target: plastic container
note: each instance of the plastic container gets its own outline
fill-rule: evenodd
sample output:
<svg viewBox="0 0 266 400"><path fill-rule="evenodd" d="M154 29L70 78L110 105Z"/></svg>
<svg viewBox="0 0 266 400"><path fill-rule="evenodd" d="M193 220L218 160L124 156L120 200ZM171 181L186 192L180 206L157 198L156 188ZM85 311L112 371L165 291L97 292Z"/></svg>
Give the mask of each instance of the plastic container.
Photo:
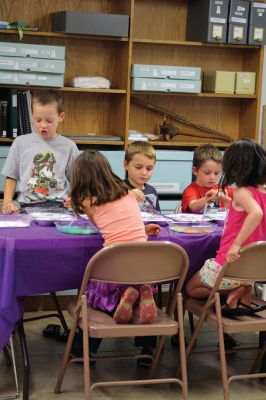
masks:
<svg viewBox="0 0 266 400"><path fill-rule="evenodd" d="M99 231L98 231L96 227L91 224L90 222L83 219L78 219L68 223L68 222L64 221L59 221L55 222L56 229L60 232L62 233L80 235L87 235L98 234Z"/></svg>
<svg viewBox="0 0 266 400"><path fill-rule="evenodd" d="M4 214L0 215L0 228L8 228L12 227L17 228L22 228L29 227L31 223L32 219L29 215L21 214L2 215Z"/></svg>

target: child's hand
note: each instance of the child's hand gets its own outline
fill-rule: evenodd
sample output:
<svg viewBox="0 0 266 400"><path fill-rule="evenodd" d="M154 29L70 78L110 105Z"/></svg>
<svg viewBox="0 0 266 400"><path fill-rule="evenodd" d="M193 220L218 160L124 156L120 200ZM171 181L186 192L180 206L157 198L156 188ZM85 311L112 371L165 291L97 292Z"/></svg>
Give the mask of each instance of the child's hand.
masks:
<svg viewBox="0 0 266 400"><path fill-rule="evenodd" d="M17 213L19 212L19 207L14 204L15 203L9 202L7 203L3 203L2 209L2 213L4 214L8 214Z"/></svg>
<svg viewBox="0 0 266 400"><path fill-rule="evenodd" d="M217 190L212 189L205 193L206 201L207 203L211 203L210 202L218 200L218 194Z"/></svg>
<svg viewBox="0 0 266 400"><path fill-rule="evenodd" d="M153 223L145 225L145 230L147 235L150 236L154 236L158 235L161 230L161 227L159 225Z"/></svg>
<svg viewBox="0 0 266 400"><path fill-rule="evenodd" d="M230 262L231 263L237 261L240 257L239 253L240 249L240 246L235 244L232 244L227 253L226 257L226 261Z"/></svg>
<svg viewBox="0 0 266 400"><path fill-rule="evenodd" d="M132 189L131 192L136 198L138 202L142 203L143 201L144 203L145 197L145 196L143 192L139 189L135 188L136 189Z"/></svg>
<svg viewBox="0 0 266 400"><path fill-rule="evenodd" d="M67 197L64 202L63 204L65 208L72 208L72 204L71 199L70 197Z"/></svg>

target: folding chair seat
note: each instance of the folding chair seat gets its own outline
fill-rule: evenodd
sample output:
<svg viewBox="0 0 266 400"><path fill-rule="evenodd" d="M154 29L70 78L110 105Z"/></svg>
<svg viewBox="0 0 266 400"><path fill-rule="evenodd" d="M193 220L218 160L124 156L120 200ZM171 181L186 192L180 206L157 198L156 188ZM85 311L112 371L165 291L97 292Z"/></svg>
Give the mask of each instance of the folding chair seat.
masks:
<svg viewBox="0 0 266 400"><path fill-rule="evenodd" d="M188 268L188 257L184 249L171 242L154 242L132 243L124 243L112 245L101 250L88 262L77 302L70 304L69 309L73 321L54 393L59 393L67 367L74 362L83 360L85 398L90 399L91 391L97 387L127 385L136 385L166 383L178 383L181 387L184 399L188 398L183 319L183 303L181 291ZM177 281L176 289L173 295L171 304L167 313L158 310L158 320L154 323L145 325L136 323L116 324L112 317L101 311L92 309L87 303L86 290L89 280L130 285L138 285L150 283ZM160 336L153 358L149 379L145 380L115 381L91 383L89 361L93 359L104 359L117 358L119 359L148 357L144 355L104 357L98 356L90 359L89 350L89 337L97 338L114 337L129 337L131 336ZM165 336L176 334L179 332L181 374L181 378L176 377L165 379L152 379L164 342ZM72 358L70 353L77 326L83 330L83 358ZM178 321L171 318L177 306Z"/></svg>
<svg viewBox="0 0 266 400"><path fill-rule="evenodd" d="M217 292L218 287L223 277L246 281L248 280L254 283L257 281L266 281L266 270L265 266L266 252L266 241L251 244L241 249L240 253L241 255L238 261L230 264L226 262L208 298L205 302L192 298L188 298L185 303L185 307L189 312L199 317L193 333L186 349L187 358L190 354L204 322L217 329L219 344L220 363L224 397L225 400L229 400L229 385L232 381L253 378L266 378L266 371L261 373L255 373L265 357L266 349L266 342L259 347L234 349L229 352L234 352L253 349L257 351L257 356L250 370L247 374L235 375L228 377L224 341L224 333L230 334L235 333L261 332L266 331L266 310L246 316L223 317L219 291ZM253 296L251 305L254 309L256 304L256 306L266 306L266 302Z"/></svg>

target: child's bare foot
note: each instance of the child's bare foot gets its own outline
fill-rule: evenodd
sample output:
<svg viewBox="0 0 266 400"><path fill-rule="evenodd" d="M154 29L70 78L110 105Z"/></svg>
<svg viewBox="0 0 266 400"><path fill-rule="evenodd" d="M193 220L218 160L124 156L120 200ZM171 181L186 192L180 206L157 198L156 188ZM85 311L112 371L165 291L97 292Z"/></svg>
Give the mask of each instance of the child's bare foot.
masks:
<svg viewBox="0 0 266 400"><path fill-rule="evenodd" d="M226 304L227 307L232 309L237 307L239 300L242 300L245 296L246 291L246 287L244 286L240 286L235 289L231 290L228 294Z"/></svg>
<svg viewBox="0 0 266 400"><path fill-rule="evenodd" d="M113 317L116 323L126 323L130 321L132 317L132 307L139 295L139 294L138 290L132 287L128 287L122 295Z"/></svg>

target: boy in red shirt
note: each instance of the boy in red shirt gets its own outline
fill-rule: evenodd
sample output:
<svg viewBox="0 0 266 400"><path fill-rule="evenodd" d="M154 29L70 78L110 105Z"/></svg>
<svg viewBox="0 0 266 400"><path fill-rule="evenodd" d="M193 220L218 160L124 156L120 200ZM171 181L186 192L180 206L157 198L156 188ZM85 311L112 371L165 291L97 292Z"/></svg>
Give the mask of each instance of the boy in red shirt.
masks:
<svg viewBox="0 0 266 400"><path fill-rule="evenodd" d="M218 148L210 144L205 144L200 146L194 151L192 171L196 178L196 180L189 185L183 192L181 205L183 213L201 213L207 203L214 202L218 203L219 207L224 207L231 202L233 189L229 187L224 191L220 190L217 182L222 172L222 155Z"/></svg>

